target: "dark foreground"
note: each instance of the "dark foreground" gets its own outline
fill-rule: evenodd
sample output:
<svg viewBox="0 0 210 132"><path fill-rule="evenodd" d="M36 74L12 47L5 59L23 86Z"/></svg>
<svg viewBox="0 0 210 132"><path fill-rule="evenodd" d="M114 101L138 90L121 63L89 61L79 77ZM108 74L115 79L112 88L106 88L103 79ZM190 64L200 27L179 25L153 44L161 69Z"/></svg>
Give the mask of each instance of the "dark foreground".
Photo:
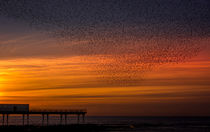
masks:
<svg viewBox="0 0 210 132"><path fill-rule="evenodd" d="M74 132L210 132L210 123L209 126L196 126L198 127L185 125L184 126L164 125L158 124L154 125L148 124L128 125L118 124L114 125L106 124L73 124L71 125L61 125L41 126L37 126L33 125L27 126L0 126L0 132L5 132L9 131L18 132L71 132L69 131Z"/></svg>

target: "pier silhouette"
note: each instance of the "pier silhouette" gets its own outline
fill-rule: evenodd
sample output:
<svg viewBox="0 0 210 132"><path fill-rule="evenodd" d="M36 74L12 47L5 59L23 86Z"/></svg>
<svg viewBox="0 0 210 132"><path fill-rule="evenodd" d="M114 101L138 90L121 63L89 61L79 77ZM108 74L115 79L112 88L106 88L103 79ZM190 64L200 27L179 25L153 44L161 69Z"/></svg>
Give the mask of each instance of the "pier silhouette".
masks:
<svg viewBox="0 0 210 132"><path fill-rule="evenodd" d="M50 114L51 115L60 115L60 124L63 124L63 118L66 126L67 122L68 115L76 115L77 117L77 122L79 125L80 121L80 116L82 117L82 121L84 124L85 120L85 116L87 112L87 110L85 109L58 109L54 110L50 109L43 109L29 110L29 104L0 104L0 114L2 114L2 125L9 125L9 115L22 115L22 125L29 125L30 114L31 115L41 115L42 117L42 125L45 125L45 116L46 118L46 125L50 124L49 123ZM25 121L25 116L26 118L26 124ZM6 120L5 118L6 116Z"/></svg>

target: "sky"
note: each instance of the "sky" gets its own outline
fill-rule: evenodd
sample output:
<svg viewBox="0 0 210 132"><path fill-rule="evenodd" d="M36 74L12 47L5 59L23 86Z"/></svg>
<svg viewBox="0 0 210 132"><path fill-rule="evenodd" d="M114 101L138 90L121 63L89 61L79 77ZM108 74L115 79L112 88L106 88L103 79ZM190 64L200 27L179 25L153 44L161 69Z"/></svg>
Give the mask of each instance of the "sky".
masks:
<svg viewBox="0 0 210 132"><path fill-rule="evenodd" d="M0 103L5 104L5 103L20 104L25 103L30 104L30 109L65 109L86 108L88 111L88 115L105 116L210 116L210 48L209 44L210 40L210 2L207 0L140 0L83 0L10 0L0 0Z"/></svg>

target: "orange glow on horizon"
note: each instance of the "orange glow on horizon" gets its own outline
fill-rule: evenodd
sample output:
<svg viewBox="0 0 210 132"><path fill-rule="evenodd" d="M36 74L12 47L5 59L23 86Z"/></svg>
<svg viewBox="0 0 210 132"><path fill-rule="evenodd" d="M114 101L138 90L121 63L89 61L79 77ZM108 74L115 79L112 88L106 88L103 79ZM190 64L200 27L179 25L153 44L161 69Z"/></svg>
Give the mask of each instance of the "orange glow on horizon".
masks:
<svg viewBox="0 0 210 132"><path fill-rule="evenodd" d="M195 61L179 64L165 64L156 69L144 74L144 79L139 78L140 84L135 86L116 86L114 82L107 82L106 78L106 74L104 79L97 70L101 67L95 67L96 63L93 58L89 59L85 56L85 62L83 57L65 57L53 59L54 58L36 58L26 59L4 60L1 61L1 77L0 81L1 87L1 103L30 103L32 108L45 107L53 108L53 106L59 106L62 108L69 107L90 108L90 115L96 113L101 108L92 106L99 104L109 105L114 104L122 105L131 104L139 104L167 103L201 102L206 100L206 97L194 96L198 93L210 93L208 85L204 85L210 77L208 74L204 74L204 72L210 72L210 61ZM106 111L102 111L97 114L102 114ZM197 78L203 79L201 81ZM192 82L193 79L196 82Z"/></svg>

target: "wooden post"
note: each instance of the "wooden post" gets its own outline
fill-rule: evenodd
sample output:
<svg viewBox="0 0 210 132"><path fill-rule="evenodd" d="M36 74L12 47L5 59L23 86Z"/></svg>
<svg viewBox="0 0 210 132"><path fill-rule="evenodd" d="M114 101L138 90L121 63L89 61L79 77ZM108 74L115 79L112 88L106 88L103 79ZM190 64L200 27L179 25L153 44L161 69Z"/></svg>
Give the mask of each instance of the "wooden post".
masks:
<svg viewBox="0 0 210 132"><path fill-rule="evenodd" d="M42 125L44 125L44 114L42 114Z"/></svg>
<svg viewBox="0 0 210 132"><path fill-rule="evenodd" d="M78 114L78 125L80 122L80 114Z"/></svg>
<svg viewBox="0 0 210 132"><path fill-rule="evenodd" d="M24 117L25 115L23 113L23 122L22 122L24 126Z"/></svg>
<svg viewBox="0 0 210 132"><path fill-rule="evenodd" d="M8 113L7 116L7 124L8 126L9 115Z"/></svg>
<svg viewBox="0 0 210 132"><path fill-rule="evenodd" d="M67 123L67 114L65 114L65 126Z"/></svg>
<svg viewBox="0 0 210 132"><path fill-rule="evenodd" d="M3 119L2 124L3 126L4 124L4 117L5 115L3 113L2 117L3 115L2 121Z"/></svg>
<svg viewBox="0 0 210 132"><path fill-rule="evenodd" d="M47 124L48 126L49 118L49 114L47 114Z"/></svg>
<svg viewBox="0 0 210 132"><path fill-rule="evenodd" d="M83 123L85 123L85 114L81 115L83 116Z"/></svg>
<svg viewBox="0 0 210 132"><path fill-rule="evenodd" d="M29 114L27 114L27 125L29 125Z"/></svg>
<svg viewBox="0 0 210 132"><path fill-rule="evenodd" d="M60 114L60 123L62 126L62 114Z"/></svg>
<svg viewBox="0 0 210 132"><path fill-rule="evenodd" d="M71 123L70 120L71 119L69 115L68 117L69 121L69 123Z"/></svg>

